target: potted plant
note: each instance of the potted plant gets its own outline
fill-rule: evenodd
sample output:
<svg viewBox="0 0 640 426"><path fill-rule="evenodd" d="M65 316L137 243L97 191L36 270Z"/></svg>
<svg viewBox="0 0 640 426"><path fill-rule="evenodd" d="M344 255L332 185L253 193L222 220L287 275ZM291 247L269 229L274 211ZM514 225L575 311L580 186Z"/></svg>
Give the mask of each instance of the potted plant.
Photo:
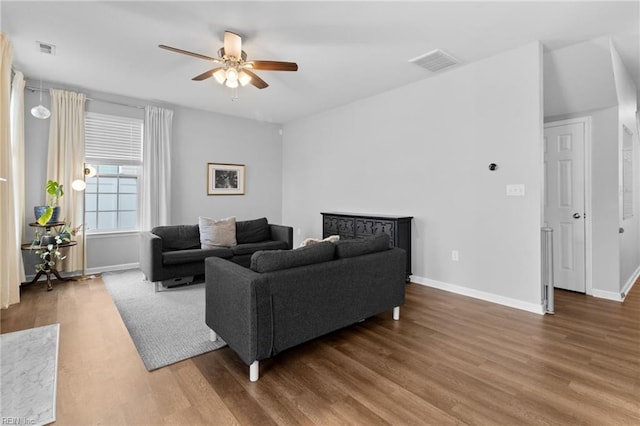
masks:
<svg viewBox="0 0 640 426"><path fill-rule="evenodd" d="M40 238L39 241L34 240L33 244L40 247L35 252L43 261L39 264L35 265L36 272L47 272L55 268L57 261L65 260L66 256L63 256L59 246L62 244L70 241L70 239L60 235L45 235ZM45 240L46 236L50 239Z"/></svg>
<svg viewBox="0 0 640 426"><path fill-rule="evenodd" d="M57 222L60 214L60 208L58 205L59 200L64 194L63 185L53 180L48 180L45 188L48 195L48 204L45 206L37 206L33 208L37 223L43 226L50 222Z"/></svg>

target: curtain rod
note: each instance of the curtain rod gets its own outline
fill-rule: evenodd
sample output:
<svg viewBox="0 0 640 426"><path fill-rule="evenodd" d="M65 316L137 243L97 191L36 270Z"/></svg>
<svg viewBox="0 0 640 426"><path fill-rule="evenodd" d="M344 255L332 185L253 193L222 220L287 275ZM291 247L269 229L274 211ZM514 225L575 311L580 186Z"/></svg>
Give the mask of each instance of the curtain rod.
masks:
<svg viewBox="0 0 640 426"><path fill-rule="evenodd" d="M122 106L139 109L143 109L146 107L142 106L133 105L112 101L106 100L87 97L86 98L87 101L101 102L106 103ZM41 89L37 87L29 86L25 86L25 89L30 90L33 92L48 92L48 89Z"/></svg>

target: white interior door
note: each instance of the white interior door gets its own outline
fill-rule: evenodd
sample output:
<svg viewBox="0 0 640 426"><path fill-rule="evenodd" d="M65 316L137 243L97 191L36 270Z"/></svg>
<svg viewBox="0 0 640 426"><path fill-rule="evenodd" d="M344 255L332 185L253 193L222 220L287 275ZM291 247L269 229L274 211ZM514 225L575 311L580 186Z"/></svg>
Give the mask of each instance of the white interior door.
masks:
<svg viewBox="0 0 640 426"><path fill-rule="evenodd" d="M554 254L554 287L585 293L586 289L585 244L585 186L584 178L585 156L585 124L581 122L568 123L559 122L545 124L544 158L545 164L545 218L546 226L553 228Z"/></svg>

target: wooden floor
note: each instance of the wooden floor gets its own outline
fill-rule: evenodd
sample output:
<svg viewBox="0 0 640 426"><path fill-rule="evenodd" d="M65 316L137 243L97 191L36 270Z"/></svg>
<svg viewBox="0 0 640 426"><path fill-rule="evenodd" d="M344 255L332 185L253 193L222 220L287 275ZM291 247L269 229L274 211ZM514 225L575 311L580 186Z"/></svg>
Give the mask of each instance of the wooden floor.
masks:
<svg viewBox="0 0 640 426"><path fill-rule="evenodd" d="M256 384L248 381L248 369L228 347L151 372L147 372L100 278L91 281L58 283L50 293L40 284L23 289L21 303L1 312L1 333L57 323L61 323L56 425L121 424L319 424L376 424L623 425L640 425L640 282L623 304L556 290L556 315L540 316L413 284L407 286L407 304L401 308L401 321L392 321L390 312L284 352L261 363L261 378Z"/></svg>

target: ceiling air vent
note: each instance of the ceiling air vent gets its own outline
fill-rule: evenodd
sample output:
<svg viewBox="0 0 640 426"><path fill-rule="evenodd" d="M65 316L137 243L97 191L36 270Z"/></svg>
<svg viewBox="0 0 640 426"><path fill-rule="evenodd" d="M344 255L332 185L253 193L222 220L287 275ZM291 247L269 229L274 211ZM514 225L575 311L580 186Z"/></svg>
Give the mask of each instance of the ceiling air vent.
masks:
<svg viewBox="0 0 640 426"><path fill-rule="evenodd" d="M37 41L36 42L39 52L43 54L55 55L55 45L43 42Z"/></svg>
<svg viewBox="0 0 640 426"><path fill-rule="evenodd" d="M459 64L458 60L449 54L439 49L437 49L417 57L409 60L411 62L432 72L437 72L446 68Z"/></svg>

